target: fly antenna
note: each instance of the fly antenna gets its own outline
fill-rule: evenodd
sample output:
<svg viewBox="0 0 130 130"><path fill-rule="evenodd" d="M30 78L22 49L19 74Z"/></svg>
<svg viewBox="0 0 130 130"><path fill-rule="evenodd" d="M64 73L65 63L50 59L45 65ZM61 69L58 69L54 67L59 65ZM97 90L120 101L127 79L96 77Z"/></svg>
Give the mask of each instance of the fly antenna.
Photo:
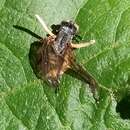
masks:
<svg viewBox="0 0 130 130"><path fill-rule="evenodd" d="M35 15L37 19L40 23L46 32L51 36L55 36L48 28L44 21L40 16L36 14L37 15Z"/></svg>

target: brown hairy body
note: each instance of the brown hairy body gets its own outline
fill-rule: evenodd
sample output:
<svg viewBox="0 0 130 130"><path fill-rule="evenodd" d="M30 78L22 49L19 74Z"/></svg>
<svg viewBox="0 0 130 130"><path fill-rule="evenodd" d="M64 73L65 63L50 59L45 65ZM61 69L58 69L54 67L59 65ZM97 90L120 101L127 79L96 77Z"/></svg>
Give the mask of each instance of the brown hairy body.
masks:
<svg viewBox="0 0 130 130"><path fill-rule="evenodd" d="M74 63L74 54L73 50L74 50L70 45L69 47L69 43L66 47L64 51L65 52L60 55L56 54L55 51L52 46L54 44L54 40L56 40L51 36L50 36L46 38L41 40L40 42L42 45L42 47L38 49L37 54L37 68L39 71L40 75L41 75L47 80L51 83L53 84L51 85L57 86L59 82L59 78L61 77L64 72L71 68L72 63Z"/></svg>

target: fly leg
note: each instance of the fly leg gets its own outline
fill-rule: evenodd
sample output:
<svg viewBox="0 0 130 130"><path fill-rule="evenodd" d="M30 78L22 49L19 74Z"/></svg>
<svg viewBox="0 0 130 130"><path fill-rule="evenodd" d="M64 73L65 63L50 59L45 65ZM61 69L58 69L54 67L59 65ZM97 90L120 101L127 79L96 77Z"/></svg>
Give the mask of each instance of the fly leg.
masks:
<svg viewBox="0 0 130 130"><path fill-rule="evenodd" d="M51 36L56 37L56 35L51 32L44 21L39 15L35 15L37 19L41 24L45 31Z"/></svg>
<svg viewBox="0 0 130 130"><path fill-rule="evenodd" d="M75 44L71 43L71 47L75 49L80 48L87 47L95 43L95 40L90 40L90 42L83 43Z"/></svg>

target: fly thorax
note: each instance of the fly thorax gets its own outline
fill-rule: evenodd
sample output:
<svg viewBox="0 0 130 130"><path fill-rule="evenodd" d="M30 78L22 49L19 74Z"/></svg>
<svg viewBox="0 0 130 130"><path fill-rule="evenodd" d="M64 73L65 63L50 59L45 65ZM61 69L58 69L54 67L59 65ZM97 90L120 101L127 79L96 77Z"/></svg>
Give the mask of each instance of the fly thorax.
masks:
<svg viewBox="0 0 130 130"><path fill-rule="evenodd" d="M58 34L53 46L53 47L57 54L61 54L63 52L67 45L68 44L72 41L72 38L73 36L64 32L60 31L62 32L58 32L60 33Z"/></svg>
<svg viewBox="0 0 130 130"><path fill-rule="evenodd" d="M56 54L63 54L65 49L68 43L69 45L72 41L72 37L73 38L77 31L77 29L75 25L72 21L68 22L69 21L62 21L61 24L60 29L59 27L58 33L56 37L55 41L53 45L54 51L55 49Z"/></svg>

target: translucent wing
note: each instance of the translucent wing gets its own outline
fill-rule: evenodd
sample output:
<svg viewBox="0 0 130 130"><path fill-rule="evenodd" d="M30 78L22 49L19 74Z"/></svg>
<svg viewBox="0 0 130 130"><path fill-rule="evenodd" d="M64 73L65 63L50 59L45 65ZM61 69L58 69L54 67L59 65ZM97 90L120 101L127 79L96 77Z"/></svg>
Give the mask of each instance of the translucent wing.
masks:
<svg viewBox="0 0 130 130"><path fill-rule="evenodd" d="M80 65L74 61L72 61L71 64L71 70L74 71L78 78L87 83L88 85L89 83L89 88L91 89L91 93L92 92L95 99L98 100L99 97L98 96L97 90L98 86L97 82L91 74Z"/></svg>
<svg viewBox="0 0 130 130"><path fill-rule="evenodd" d="M64 58L66 60L63 62L67 61L68 66L69 64L69 69L73 71L74 73L73 77L76 77L81 80L87 83L88 85L89 83L89 86L91 90L91 91L93 94L95 99L98 100L98 95L97 90L98 86L97 82L92 75L79 64L76 62L73 50L70 46L70 49L69 47L66 54L67 60Z"/></svg>

